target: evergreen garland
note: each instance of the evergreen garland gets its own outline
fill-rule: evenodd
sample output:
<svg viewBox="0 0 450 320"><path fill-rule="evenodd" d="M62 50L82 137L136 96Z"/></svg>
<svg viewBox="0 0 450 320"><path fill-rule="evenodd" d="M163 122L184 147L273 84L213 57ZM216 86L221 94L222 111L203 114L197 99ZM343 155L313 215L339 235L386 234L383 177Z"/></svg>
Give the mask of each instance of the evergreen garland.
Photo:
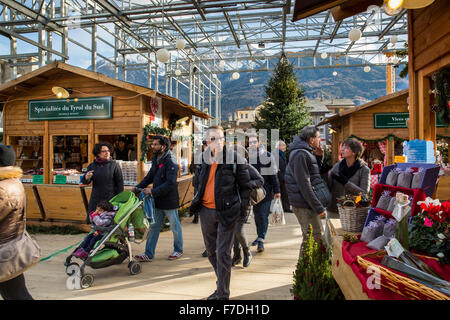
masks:
<svg viewBox="0 0 450 320"><path fill-rule="evenodd" d="M172 133L171 130L164 128L157 127L150 124L147 124L144 128L144 133L142 137L141 146L141 154L140 161L145 161L146 159L147 154L148 150L148 141L150 140L150 136L153 135L160 135L168 137L170 137Z"/></svg>
<svg viewBox="0 0 450 320"><path fill-rule="evenodd" d="M293 287L291 290L295 300L343 300L344 297L332 274L331 266L330 253L322 244L318 244L313 238L311 225L310 224L308 239L306 244L302 244L303 250L303 254L301 258L299 258L296 271L294 273L294 280Z"/></svg>
<svg viewBox="0 0 450 320"><path fill-rule="evenodd" d="M368 142L376 143L381 141L385 141L387 139L394 139L398 141L408 141L408 139L401 138L396 136L392 134L389 134L382 138L378 139L367 139L356 136L352 134L352 135L349 136L349 138L354 138L361 141Z"/></svg>

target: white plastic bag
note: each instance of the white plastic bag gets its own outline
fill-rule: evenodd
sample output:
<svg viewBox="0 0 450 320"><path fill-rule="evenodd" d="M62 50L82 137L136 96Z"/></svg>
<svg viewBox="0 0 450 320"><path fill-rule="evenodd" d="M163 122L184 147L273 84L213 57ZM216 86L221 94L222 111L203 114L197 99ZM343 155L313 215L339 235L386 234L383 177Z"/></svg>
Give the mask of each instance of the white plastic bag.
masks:
<svg viewBox="0 0 450 320"><path fill-rule="evenodd" d="M275 199L271 212L270 221L269 221L271 225L282 225L286 224L285 219L284 212L282 206L282 204L280 198L276 198L278 199Z"/></svg>

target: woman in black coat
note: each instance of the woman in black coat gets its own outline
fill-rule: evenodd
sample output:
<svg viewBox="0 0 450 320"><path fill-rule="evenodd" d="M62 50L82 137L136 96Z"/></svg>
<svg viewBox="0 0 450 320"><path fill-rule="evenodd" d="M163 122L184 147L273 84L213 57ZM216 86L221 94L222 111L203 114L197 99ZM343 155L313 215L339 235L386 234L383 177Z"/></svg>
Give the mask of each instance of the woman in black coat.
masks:
<svg viewBox="0 0 450 320"><path fill-rule="evenodd" d="M92 191L89 203L86 221L90 224L89 213L95 210L98 203L103 200L109 200L124 190L123 179L121 168L115 160L111 159L111 155L113 151L113 146L106 142L101 142L94 145L93 152L95 159L93 163L89 164L86 174L82 177L82 183L87 185L92 182Z"/></svg>

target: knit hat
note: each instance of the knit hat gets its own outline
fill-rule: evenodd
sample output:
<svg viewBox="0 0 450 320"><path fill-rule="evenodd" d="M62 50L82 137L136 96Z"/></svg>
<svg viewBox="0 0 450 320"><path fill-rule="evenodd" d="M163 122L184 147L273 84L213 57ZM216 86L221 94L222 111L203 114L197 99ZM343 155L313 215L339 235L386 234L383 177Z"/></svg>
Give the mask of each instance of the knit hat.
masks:
<svg viewBox="0 0 450 320"><path fill-rule="evenodd" d="M8 146L3 144L0 144L0 167L9 166L13 166L15 162L16 156L15 157L15 152L12 146Z"/></svg>

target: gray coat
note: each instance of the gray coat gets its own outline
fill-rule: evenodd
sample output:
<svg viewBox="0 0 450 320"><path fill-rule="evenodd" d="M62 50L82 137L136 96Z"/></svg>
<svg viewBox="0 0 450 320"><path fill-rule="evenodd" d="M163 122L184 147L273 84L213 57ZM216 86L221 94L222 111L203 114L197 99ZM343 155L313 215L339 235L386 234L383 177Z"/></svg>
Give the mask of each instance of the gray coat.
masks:
<svg viewBox="0 0 450 320"><path fill-rule="evenodd" d="M337 207L337 203L336 199L345 195L348 194L352 195L365 194L369 193L370 189L370 170L367 165L363 160L359 159L361 166L356 172L348 181L344 186L340 183L331 177L331 173L339 174L339 166L340 162L337 162L333 167L328 176L328 183L329 189L332 195L332 201L329 207L327 208L329 211L338 212ZM340 161L346 161L344 159Z"/></svg>

